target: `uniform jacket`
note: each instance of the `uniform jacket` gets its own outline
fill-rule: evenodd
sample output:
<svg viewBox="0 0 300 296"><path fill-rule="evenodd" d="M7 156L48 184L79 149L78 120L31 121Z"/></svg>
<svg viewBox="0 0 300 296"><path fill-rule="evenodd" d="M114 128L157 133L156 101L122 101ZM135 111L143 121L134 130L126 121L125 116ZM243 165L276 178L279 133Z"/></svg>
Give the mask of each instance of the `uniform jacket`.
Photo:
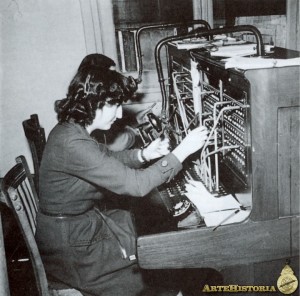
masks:
<svg viewBox="0 0 300 296"><path fill-rule="evenodd" d="M36 238L48 278L52 281L59 282L78 289L84 296L91 295L144 295L144 284L140 273L135 270L136 262L129 260L130 256L135 254L135 234L133 224L128 211L114 210L101 213L94 206L109 192L114 192L119 199L124 195L130 195L139 198L144 196L157 186L170 180L183 167L177 158L171 153L144 169L138 158L138 150L131 150L119 152L111 152L103 145L96 142L83 127L71 122L57 124L50 134L43 155L40 171L40 211L37 217L37 223ZM129 256L125 260L120 251L120 246L124 247ZM59 215L67 217L62 219Z"/></svg>
<svg viewBox="0 0 300 296"><path fill-rule="evenodd" d="M56 125L50 134L45 148L40 170L40 206L42 210L53 213L70 213L74 214L81 213L93 206L94 201L102 199L106 191L108 190L119 195L126 195L140 197L144 196L157 186L172 179L181 169L182 165L174 155L170 153L146 169L141 168L142 164L138 159L138 149L118 152L112 152L107 149L105 145L97 143L81 125L73 123L63 123Z"/></svg>

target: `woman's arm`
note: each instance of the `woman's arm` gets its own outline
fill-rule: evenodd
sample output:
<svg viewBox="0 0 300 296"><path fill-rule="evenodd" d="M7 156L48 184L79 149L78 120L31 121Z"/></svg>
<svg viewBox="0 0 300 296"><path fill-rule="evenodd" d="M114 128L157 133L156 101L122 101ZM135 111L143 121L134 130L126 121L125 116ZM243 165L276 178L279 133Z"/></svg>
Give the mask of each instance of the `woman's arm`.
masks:
<svg viewBox="0 0 300 296"><path fill-rule="evenodd" d="M66 156L65 166L66 172L95 185L105 188L115 193L134 196L143 196L162 183L170 181L182 168L182 163L186 157L200 149L203 145L207 137L207 130L201 127L191 131L181 143L170 153L163 157L153 164L144 169L134 169L129 167L114 157L109 154L105 150L101 151L95 141L81 138L74 138L67 143Z"/></svg>
<svg viewBox="0 0 300 296"><path fill-rule="evenodd" d="M170 180L181 170L182 166L178 159L171 153L161 159L152 165L145 169L134 169L129 167L114 157L113 157L104 150L99 149L98 145L92 140L88 141L85 139L77 138L70 141L65 148L67 160L65 162L65 172L84 180L97 186L105 188L118 194L137 196L143 196L159 185Z"/></svg>
<svg viewBox="0 0 300 296"><path fill-rule="evenodd" d="M143 162L139 157L140 149L134 149L119 151L112 151L107 148L104 144L99 144L99 150L105 153L109 156L113 157L117 159L125 165L132 168L136 168L137 169L142 167L143 166Z"/></svg>
<svg viewBox="0 0 300 296"><path fill-rule="evenodd" d="M169 140L167 139L162 140L159 138L151 142L146 148L142 149L126 150L118 152L113 152L107 149L106 151L109 155L113 156L125 164L132 168L140 168L146 162L159 158L166 155L170 152L169 147Z"/></svg>

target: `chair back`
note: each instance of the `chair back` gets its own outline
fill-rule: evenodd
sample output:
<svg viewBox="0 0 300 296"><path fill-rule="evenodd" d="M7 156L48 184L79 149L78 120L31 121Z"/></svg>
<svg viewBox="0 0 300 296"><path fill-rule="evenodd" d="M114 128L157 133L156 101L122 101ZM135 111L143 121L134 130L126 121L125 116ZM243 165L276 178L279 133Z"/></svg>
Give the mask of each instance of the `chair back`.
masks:
<svg viewBox="0 0 300 296"><path fill-rule="evenodd" d="M36 217L39 206L38 196L35 187L35 185L26 160L24 156L20 156L16 158L16 165L7 172L2 181L1 185L1 189L5 196L7 205L11 208L15 216L22 234L26 243L30 259L32 263L37 289L40 296L83 296L79 291L65 285L61 284L61 288L50 287L52 283L48 282L45 271L35 239L36 225ZM59 284L55 283L55 287Z"/></svg>
<svg viewBox="0 0 300 296"><path fill-rule="evenodd" d="M47 278L37 245L34 237L36 229L36 216L38 209L38 199L33 180L28 167L27 162L24 156L20 156L16 158L17 164L7 172L2 181L1 188L5 195L7 200L8 206L12 208L27 246L30 258L33 268L39 294L42 296L50 296Z"/></svg>
<svg viewBox="0 0 300 296"><path fill-rule="evenodd" d="M29 144L32 156L34 169L35 177L34 179L37 192L38 192L39 178L39 169L42 158L42 157L46 142L45 131L43 130L45 129L40 126L39 119L37 114L32 114L29 119L25 120L22 122L24 131Z"/></svg>

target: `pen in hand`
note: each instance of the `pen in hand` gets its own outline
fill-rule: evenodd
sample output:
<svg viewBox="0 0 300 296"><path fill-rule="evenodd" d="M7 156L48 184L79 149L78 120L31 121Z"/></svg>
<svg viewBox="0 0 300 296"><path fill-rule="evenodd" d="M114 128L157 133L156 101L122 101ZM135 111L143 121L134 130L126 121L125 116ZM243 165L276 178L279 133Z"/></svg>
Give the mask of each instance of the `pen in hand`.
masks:
<svg viewBox="0 0 300 296"><path fill-rule="evenodd" d="M213 232L214 231L220 226L231 218L235 215L241 210L239 209L236 210L229 215L229 216L224 219L217 225L213 228Z"/></svg>

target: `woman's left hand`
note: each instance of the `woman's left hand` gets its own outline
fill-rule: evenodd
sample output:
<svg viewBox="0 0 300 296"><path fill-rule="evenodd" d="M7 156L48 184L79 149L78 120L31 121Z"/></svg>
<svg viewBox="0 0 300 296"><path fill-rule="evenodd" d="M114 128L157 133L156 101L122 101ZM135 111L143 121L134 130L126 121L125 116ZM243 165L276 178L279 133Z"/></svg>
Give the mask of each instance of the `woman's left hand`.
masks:
<svg viewBox="0 0 300 296"><path fill-rule="evenodd" d="M159 138L151 142L145 149L144 147L143 153L144 157L149 161L163 156L168 154L170 151L169 143L169 139L165 138L166 139L162 140Z"/></svg>

